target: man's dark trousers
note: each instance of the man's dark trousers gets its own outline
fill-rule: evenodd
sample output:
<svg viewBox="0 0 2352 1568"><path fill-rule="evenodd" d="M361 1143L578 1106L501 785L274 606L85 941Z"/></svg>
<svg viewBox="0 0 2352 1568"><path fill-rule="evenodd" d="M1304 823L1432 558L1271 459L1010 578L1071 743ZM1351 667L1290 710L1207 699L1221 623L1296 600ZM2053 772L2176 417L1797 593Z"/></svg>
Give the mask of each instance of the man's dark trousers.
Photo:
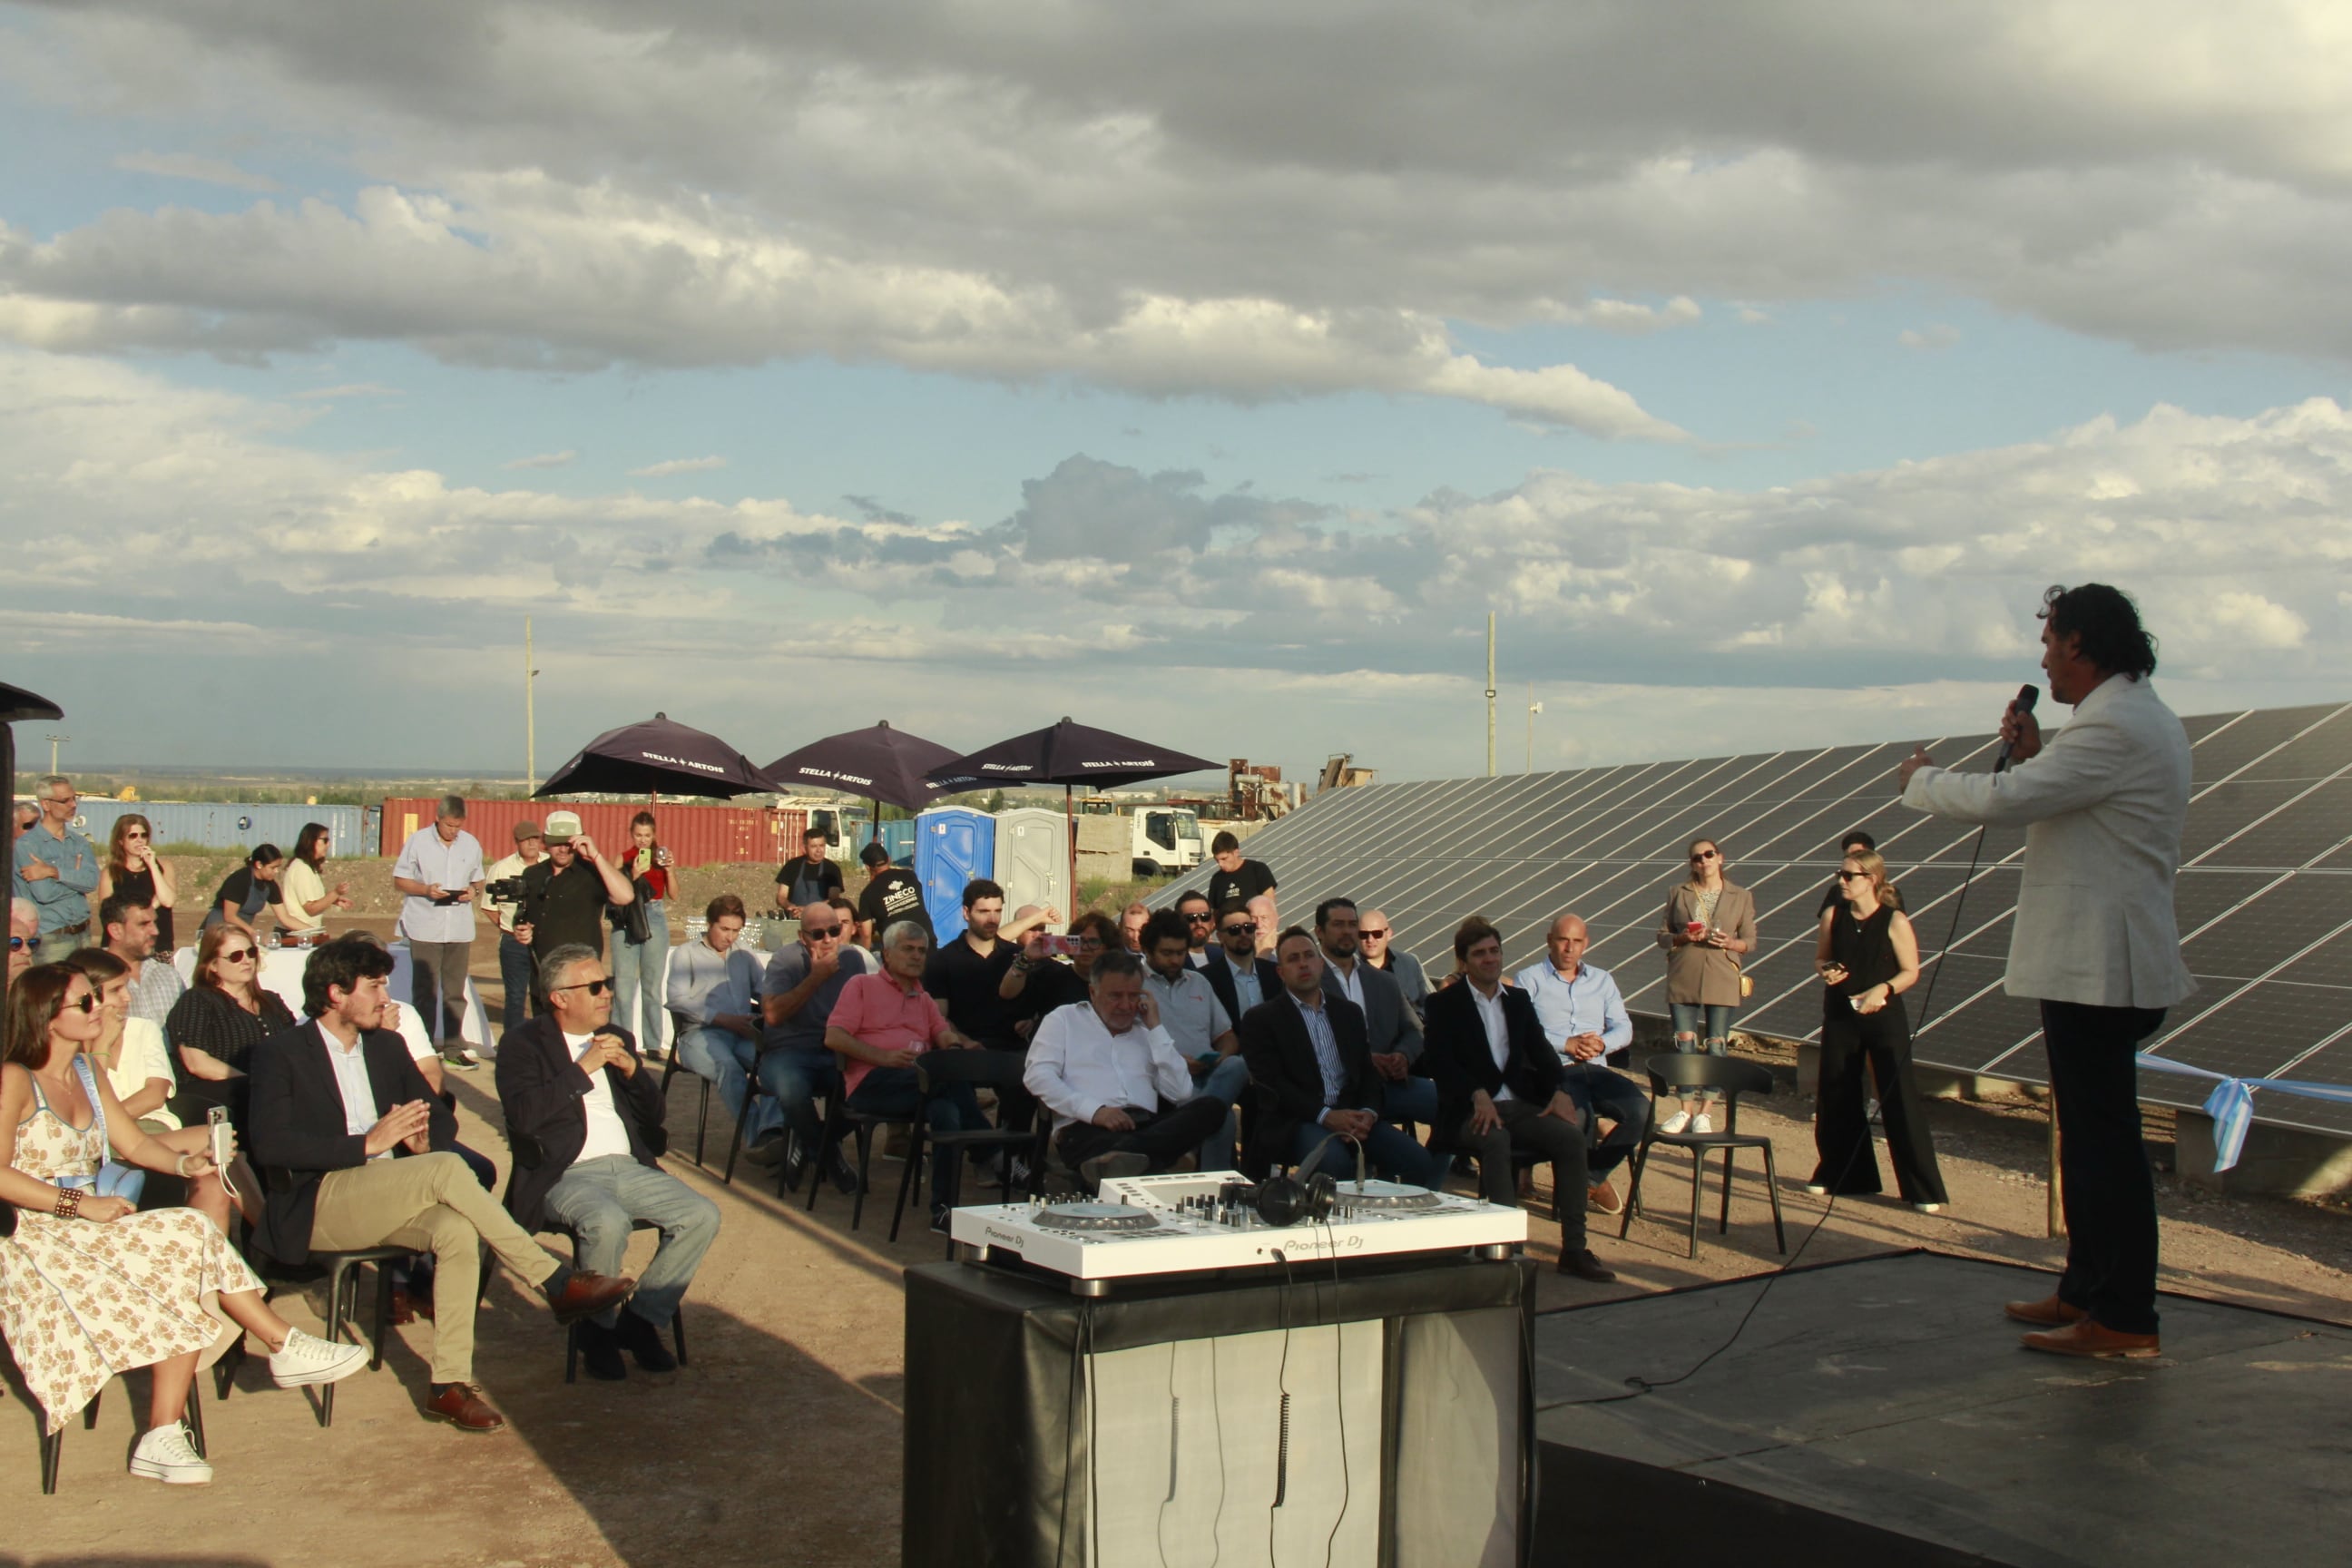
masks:
<svg viewBox="0 0 2352 1568"><path fill-rule="evenodd" d="M1633 1153L1648 1124L1651 1112L1649 1098L1640 1085L1598 1060L1566 1064L1561 1083L1580 1111L1590 1152L1590 1179L1594 1184L1601 1182ZM1614 1124L1605 1138L1599 1136L1596 1114L1611 1118Z"/></svg>
<svg viewBox="0 0 2352 1568"><path fill-rule="evenodd" d="M1055 1136L1064 1159L1074 1168L1098 1155L1115 1152L1137 1152L1146 1157L1150 1172L1164 1172L1185 1155L1192 1152L1222 1126L1231 1108L1210 1096L1196 1096L1164 1112L1156 1113L1130 1107L1125 1110L1136 1126L1130 1131L1113 1131L1087 1122L1073 1122Z"/></svg>
<svg viewBox="0 0 2352 1568"><path fill-rule="evenodd" d="M2040 1004L2059 1134L2063 1213L2069 1234L2068 1258L2056 1294L2104 1327L2120 1333L2157 1333L2156 1288L2158 1246L2153 1173L2145 1145L2137 1088L2137 1048L2162 1025L2165 1011L2046 1001Z"/></svg>

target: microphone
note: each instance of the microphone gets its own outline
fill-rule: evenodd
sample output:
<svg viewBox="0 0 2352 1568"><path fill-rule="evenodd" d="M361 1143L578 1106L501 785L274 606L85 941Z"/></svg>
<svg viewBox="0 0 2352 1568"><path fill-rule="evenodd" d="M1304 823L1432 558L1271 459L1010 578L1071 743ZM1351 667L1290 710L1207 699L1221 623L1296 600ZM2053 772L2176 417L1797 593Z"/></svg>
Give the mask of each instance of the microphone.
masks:
<svg viewBox="0 0 2352 1568"><path fill-rule="evenodd" d="M2021 717L2032 715L2037 705L2041 690L2037 686L2029 683L2021 685L2011 710ZM2011 758L2011 743L2004 740L1998 751L1992 772L1997 774L2004 772Z"/></svg>

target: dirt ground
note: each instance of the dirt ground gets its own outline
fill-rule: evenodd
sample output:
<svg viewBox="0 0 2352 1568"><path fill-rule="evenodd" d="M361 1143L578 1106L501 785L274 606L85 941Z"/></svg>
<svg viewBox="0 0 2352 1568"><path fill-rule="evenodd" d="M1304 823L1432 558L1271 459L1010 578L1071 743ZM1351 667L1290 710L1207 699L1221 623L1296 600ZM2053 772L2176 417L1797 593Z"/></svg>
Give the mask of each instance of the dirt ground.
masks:
<svg viewBox="0 0 2352 1568"><path fill-rule="evenodd" d="M690 1364L670 1377L563 1384L562 1334L510 1277L496 1278L480 1324L477 1375L511 1423L503 1435L471 1438L419 1419L430 1324L398 1330L384 1367L341 1384L334 1427L320 1431L304 1394L272 1390L260 1365L249 1362L231 1399L205 1410L217 1479L207 1489L164 1489L125 1473L145 1378L135 1373L107 1390L95 1432L68 1427L59 1495L39 1496L36 1416L11 1376L9 1437L0 1443L0 1495L12 1499L0 1563L519 1564L884 1564L898 1558L902 1268L941 1257L944 1244L912 1218L895 1246L886 1238L899 1166L884 1161L861 1230L849 1229L849 1202L827 1188L813 1216L744 1168L731 1188L690 1163L699 1086L682 1075L670 1092L671 1169L721 1205L724 1227L686 1304ZM1813 1164L1808 1103L1787 1092L1750 1104L1741 1127L1773 1136L1791 1251L1812 1262L1917 1246L2054 1268L2063 1245L2044 1237L2044 1122L2034 1109L1936 1102L1932 1116L1953 1205L1928 1217L1890 1200L1841 1200L1832 1213L1801 1189ZM2340 1204L2208 1196L2168 1177L2160 1181L2166 1289L2336 1321L2352 1321L2352 1225ZM1614 1219L1592 1215L1594 1247L1623 1279L1606 1289L1544 1274L1542 1306L1567 1305L1769 1271L1780 1262L1754 1167L1737 1187L1728 1237L1713 1233L1714 1186L1697 1259L1685 1258L1688 1165L1664 1155L1645 1182L1652 1209L1620 1243ZM464 1141L507 1163L488 1069L457 1079ZM1532 1252L1555 1258L1558 1231L1538 1199ZM299 1324L316 1327L319 1291L278 1300ZM476 974L495 994L494 951L483 942ZM714 1168L725 1152L714 1118Z"/></svg>

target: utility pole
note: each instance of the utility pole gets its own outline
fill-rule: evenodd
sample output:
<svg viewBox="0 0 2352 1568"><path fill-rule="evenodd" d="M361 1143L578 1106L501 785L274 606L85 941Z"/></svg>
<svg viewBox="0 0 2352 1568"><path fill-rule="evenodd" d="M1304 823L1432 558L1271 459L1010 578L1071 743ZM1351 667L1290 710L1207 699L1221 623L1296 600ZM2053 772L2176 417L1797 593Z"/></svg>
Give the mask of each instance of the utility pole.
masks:
<svg viewBox="0 0 2352 1568"><path fill-rule="evenodd" d="M526 795L536 794L534 682L538 671L533 662L532 625L530 616L526 616L525 626L526 752Z"/></svg>
<svg viewBox="0 0 2352 1568"><path fill-rule="evenodd" d="M51 748L51 766L49 771L52 775L59 773L59 748L61 744L71 741L71 736L52 733L45 737Z"/></svg>
<svg viewBox="0 0 2352 1568"><path fill-rule="evenodd" d="M1527 743L1527 762L1526 772L1532 773L1533 746L1535 717L1542 712L1542 704L1533 698L1533 683L1531 679L1528 683L1528 692Z"/></svg>
<svg viewBox="0 0 2352 1568"><path fill-rule="evenodd" d="M1486 705L1486 775L1492 777L1496 773L1496 614L1490 611L1487 619L1486 678L1485 691Z"/></svg>

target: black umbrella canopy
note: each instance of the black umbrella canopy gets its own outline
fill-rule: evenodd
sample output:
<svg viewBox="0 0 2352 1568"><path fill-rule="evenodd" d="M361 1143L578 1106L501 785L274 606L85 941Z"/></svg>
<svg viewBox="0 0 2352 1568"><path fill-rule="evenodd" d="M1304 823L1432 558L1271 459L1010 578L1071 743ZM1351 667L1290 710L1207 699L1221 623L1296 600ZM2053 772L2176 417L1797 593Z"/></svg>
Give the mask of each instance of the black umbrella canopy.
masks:
<svg viewBox="0 0 2352 1568"><path fill-rule="evenodd" d="M838 791L917 810L931 805L942 791L927 781L927 775L954 763L958 756L952 750L881 721L868 728L842 732L806 744L768 764L762 772L780 787L800 784Z"/></svg>
<svg viewBox="0 0 2352 1568"><path fill-rule="evenodd" d="M946 790L1046 784L1086 784L1102 787L1220 768L1223 764L1114 732L1077 724L1066 716L1055 725L1009 739L961 758L929 781Z"/></svg>
<svg viewBox="0 0 2352 1568"><path fill-rule="evenodd" d="M535 798L578 793L626 795L660 794L719 798L774 791L777 786L735 749L715 736L657 714L651 720L614 729L596 737L535 791Z"/></svg>
<svg viewBox="0 0 2352 1568"><path fill-rule="evenodd" d="M56 704L29 691L0 682L0 723L27 721L55 721L63 719L62 710Z"/></svg>

